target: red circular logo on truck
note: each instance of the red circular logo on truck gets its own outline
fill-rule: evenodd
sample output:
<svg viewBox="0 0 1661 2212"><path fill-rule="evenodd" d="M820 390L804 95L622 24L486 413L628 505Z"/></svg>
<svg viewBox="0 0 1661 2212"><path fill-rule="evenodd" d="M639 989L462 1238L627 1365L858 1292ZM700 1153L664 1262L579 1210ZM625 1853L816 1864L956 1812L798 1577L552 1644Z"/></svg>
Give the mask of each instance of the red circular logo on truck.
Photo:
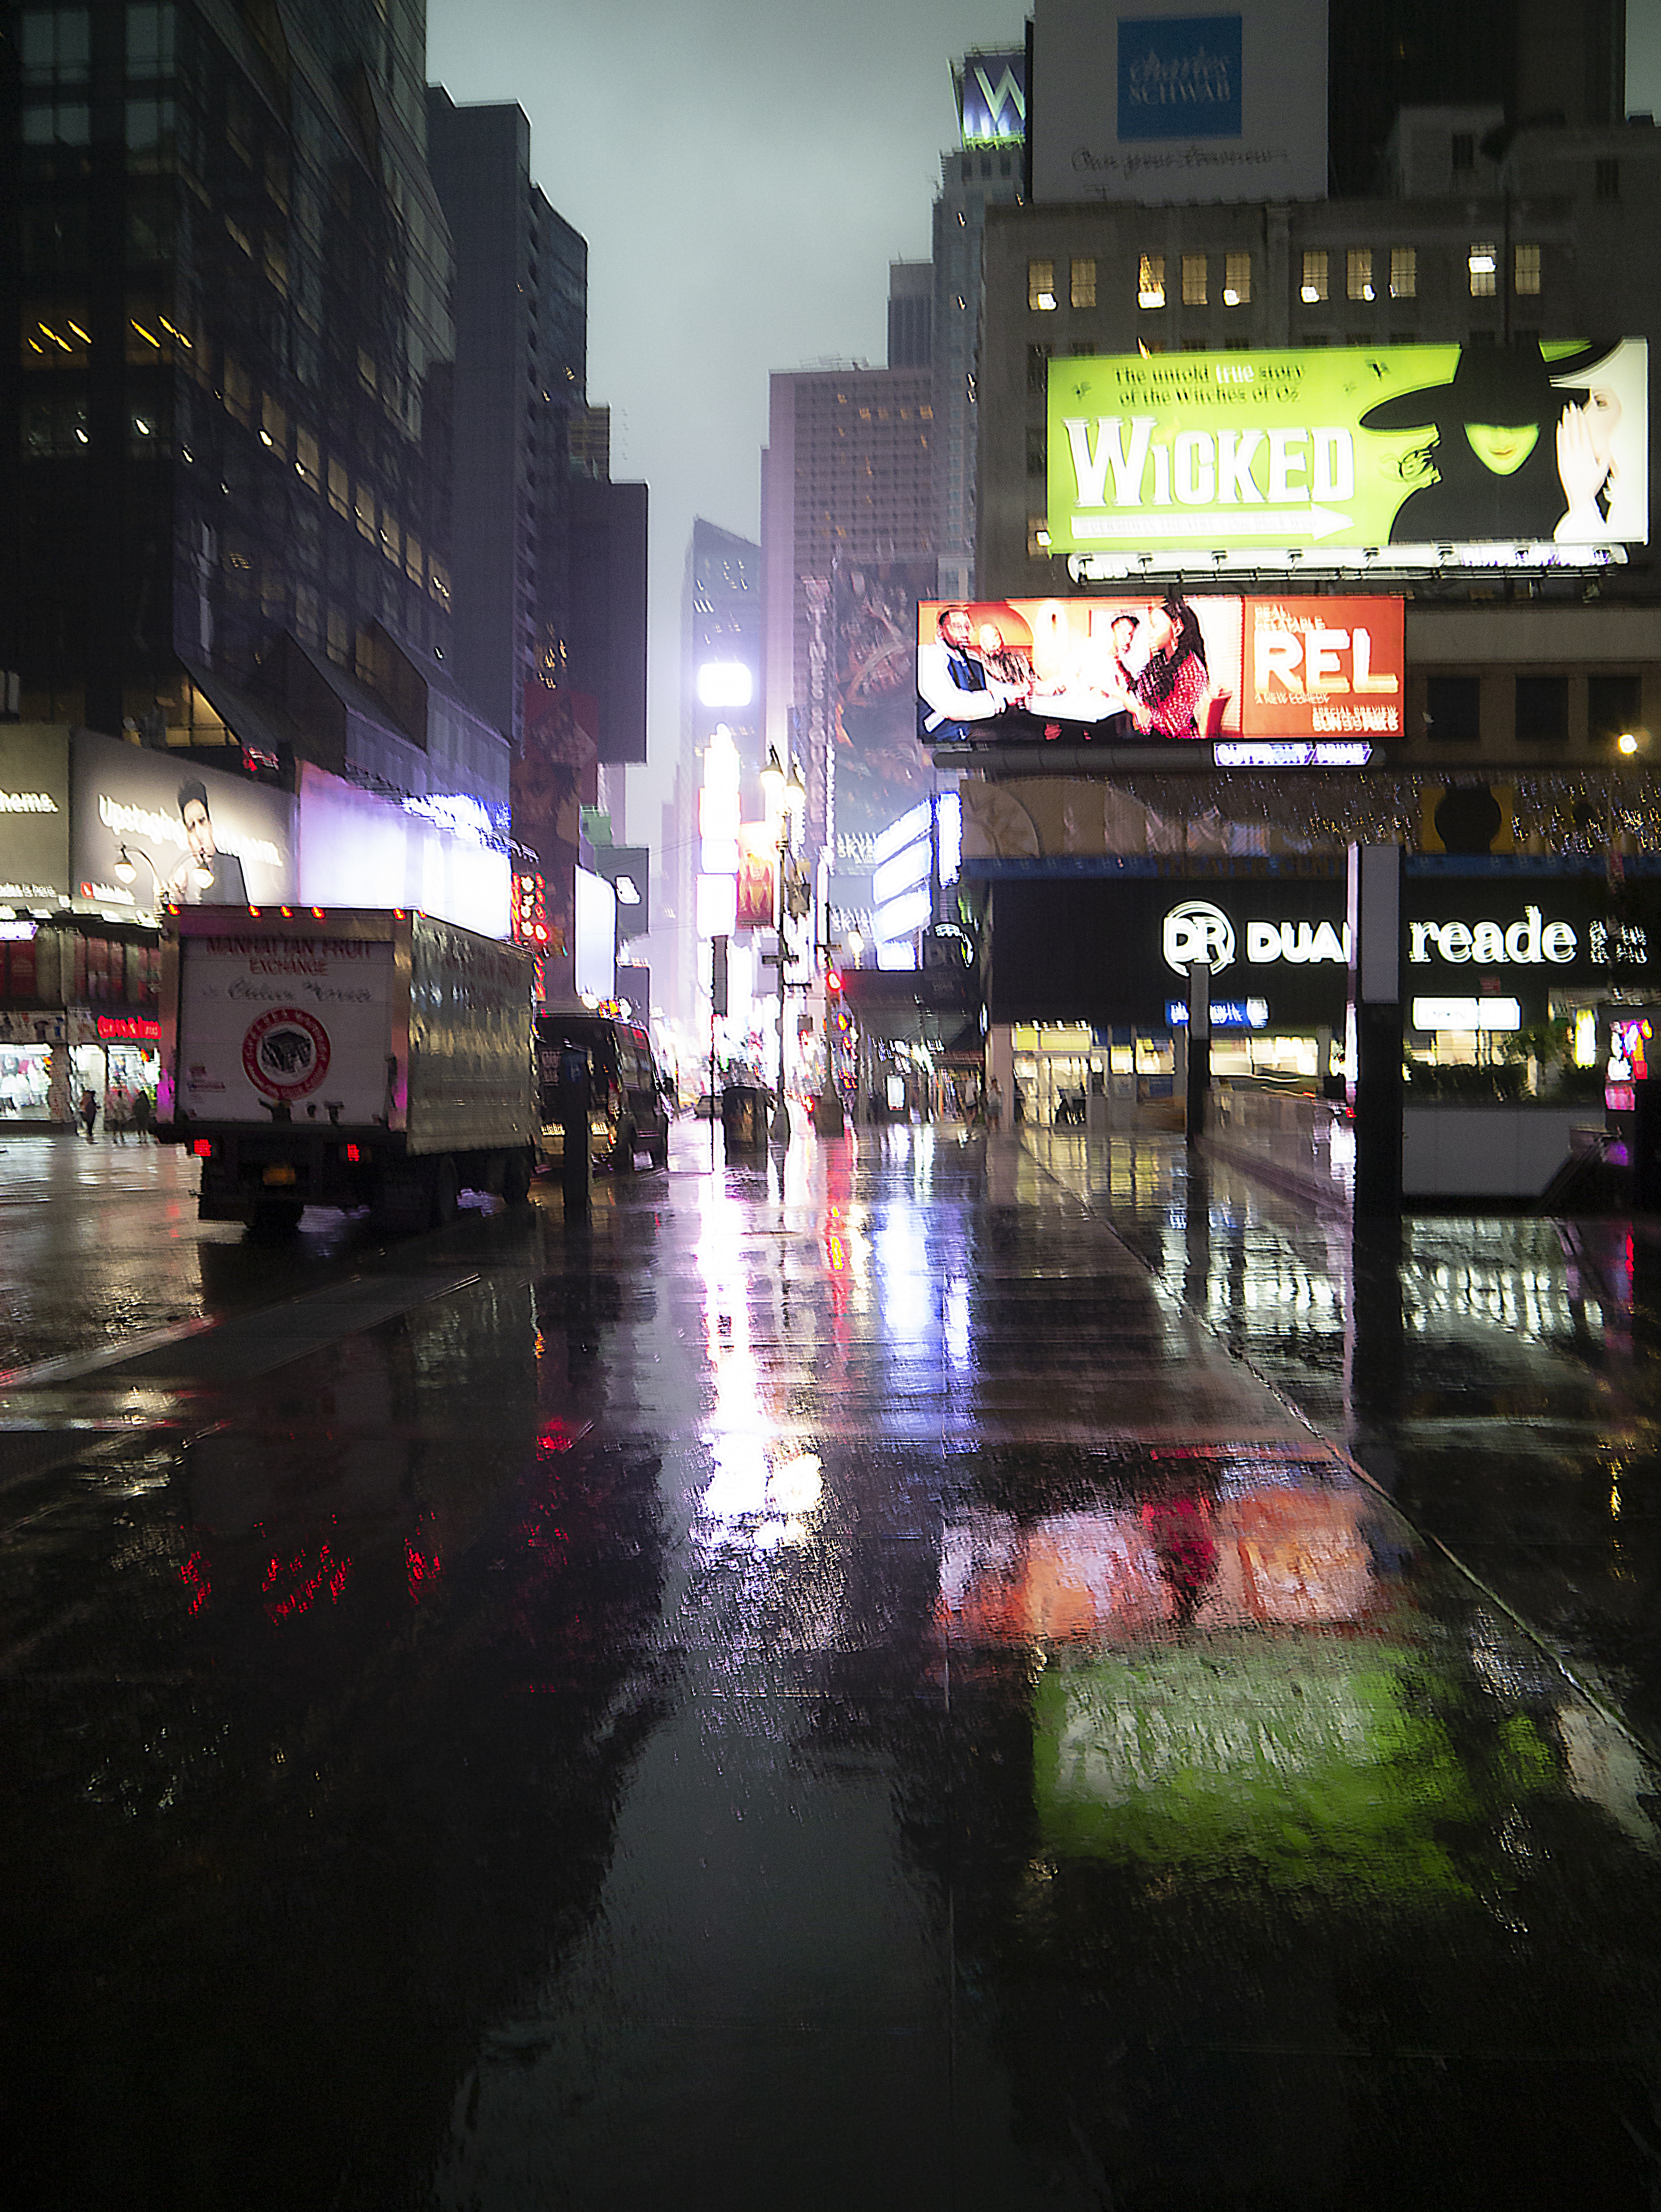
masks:
<svg viewBox="0 0 1661 2212"><path fill-rule="evenodd" d="M249 1081L259 1091L274 1100L287 1102L303 1097L320 1085L329 1066L331 1053L327 1031L308 1012L290 1007L273 1010L260 1016L247 1030L242 1043L242 1062Z"/></svg>

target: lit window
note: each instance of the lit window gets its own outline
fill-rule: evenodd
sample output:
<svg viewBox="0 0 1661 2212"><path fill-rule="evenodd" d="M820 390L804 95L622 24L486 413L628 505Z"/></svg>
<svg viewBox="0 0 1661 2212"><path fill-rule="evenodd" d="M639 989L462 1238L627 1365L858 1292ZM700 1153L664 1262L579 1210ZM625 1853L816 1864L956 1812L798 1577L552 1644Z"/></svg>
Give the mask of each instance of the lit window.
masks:
<svg viewBox="0 0 1661 2212"><path fill-rule="evenodd" d="M356 487L355 505L356 526L360 535L373 544L376 538L376 513L374 495L368 487L360 483Z"/></svg>
<svg viewBox="0 0 1661 2212"><path fill-rule="evenodd" d="M1390 249L1390 295L1395 299L1411 299L1416 297L1416 248L1398 246Z"/></svg>
<svg viewBox="0 0 1661 2212"><path fill-rule="evenodd" d="M1305 251L1302 256L1301 300L1306 306L1325 301L1329 297L1328 252L1324 250Z"/></svg>
<svg viewBox="0 0 1661 2212"><path fill-rule="evenodd" d="M1027 550L1029 559L1048 559L1050 555L1050 540L1047 514L1031 514L1028 519Z"/></svg>
<svg viewBox="0 0 1661 2212"><path fill-rule="evenodd" d="M230 356L226 355L223 367L223 395L225 406L234 419L246 427L251 427L252 386L247 374Z"/></svg>
<svg viewBox="0 0 1661 2212"><path fill-rule="evenodd" d="M1250 303L1251 292L1251 263L1249 252L1226 254L1225 263L1225 286L1222 304L1230 307Z"/></svg>
<svg viewBox="0 0 1661 2212"><path fill-rule="evenodd" d="M1144 255L1140 258L1139 270L1138 306L1146 310L1162 308L1165 306L1165 260L1163 256Z"/></svg>
<svg viewBox="0 0 1661 2212"><path fill-rule="evenodd" d="M327 474L329 503L333 511L343 517L350 516L349 483L347 471L341 461L331 460L328 465Z"/></svg>
<svg viewBox="0 0 1661 2212"><path fill-rule="evenodd" d="M1494 241L1475 241L1471 245L1468 256L1469 293L1472 297L1492 297L1497 293L1498 249Z"/></svg>
<svg viewBox="0 0 1661 2212"><path fill-rule="evenodd" d="M269 449L285 455L287 446L287 420L285 411L277 400L268 394L262 398L259 433L261 442Z"/></svg>
<svg viewBox="0 0 1661 2212"><path fill-rule="evenodd" d="M1351 301L1372 301L1375 296L1372 277L1372 253L1371 248L1349 249L1347 254L1347 295Z"/></svg>
<svg viewBox="0 0 1661 2212"><path fill-rule="evenodd" d="M1206 256L1184 254L1181 258L1182 297L1184 307L1205 306L1208 302L1208 261Z"/></svg>
<svg viewBox="0 0 1661 2212"><path fill-rule="evenodd" d="M411 533L406 533L405 552L406 574L410 580L419 587L424 581L422 546L419 540Z"/></svg>
<svg viewBox="0 0 1661 2212"><path fill-rule="evenodd" d="M315 435L302 427L297 426L295 441L295 471L307 488L316 493L320 488L320 458L319 444Z"/></svg>
<svg viewBox="0 0 1661 2212"><path fill-rule="evenodd" d="M1028 264L1028 303L1031 312L1053 312L1057 305L1056 291L1055 264L1053 259L1031 259Z"/></svg>
<svg viewBox="0 0 1661 2212"><path fill-rule="evenodd" d="M1514 289L1518 295L1537 296L1542 289L1542 268L1541 248L1536 245L1519 245L1514 250Z"/></svg>
<svg viewBox="0 0 1661 2212"><path fill-rule="evenodd" d="M1092 308L1097 305L1097 264L1093 257L1073 258L1070 270L1070 304L1074 309Z"/></svg>

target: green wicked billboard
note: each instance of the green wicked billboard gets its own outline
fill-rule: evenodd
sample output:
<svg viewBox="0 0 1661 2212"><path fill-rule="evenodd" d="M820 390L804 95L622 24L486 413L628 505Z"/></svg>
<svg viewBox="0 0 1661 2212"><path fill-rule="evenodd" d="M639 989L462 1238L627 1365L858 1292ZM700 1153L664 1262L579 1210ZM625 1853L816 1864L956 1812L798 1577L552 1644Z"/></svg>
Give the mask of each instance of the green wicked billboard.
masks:
<svg viewBox="0 0 1661 2212"><path fill-rule="evenodd" d="M1572 550L1648 540L1647 345L1643 339L1480 346L1423 345L1206 354L1056 357L1048 371L1049 530L1052 553L1183 555L1260 549L1269 564L1281 549L1503 544Z"/></svg>

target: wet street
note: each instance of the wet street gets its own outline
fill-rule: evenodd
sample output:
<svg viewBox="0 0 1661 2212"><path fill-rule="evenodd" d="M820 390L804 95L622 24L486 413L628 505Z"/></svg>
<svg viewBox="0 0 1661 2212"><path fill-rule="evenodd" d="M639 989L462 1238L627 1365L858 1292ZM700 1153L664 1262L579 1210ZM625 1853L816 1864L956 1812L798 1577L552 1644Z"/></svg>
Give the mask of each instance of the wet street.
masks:
<svg viewBox="0 0 1661 2212"><path fill-rule="evenodd" d="M194 1220L193 1166L167 1150L0 1139L0 1621L8 2201L44 2208L998 2208L1652 2207L1661 2203L1661 1801L1643 1746L1661 1746L1656 1428L1661 1248L1626 1224L1420 1218L1382 1237L1174 1139L893 1128L726 1164L706 1126L680 1123L666 1175L598 1182L589 1224L566 1225L557 1190L399 1243L330 1216L279 1247Z"/></svg>

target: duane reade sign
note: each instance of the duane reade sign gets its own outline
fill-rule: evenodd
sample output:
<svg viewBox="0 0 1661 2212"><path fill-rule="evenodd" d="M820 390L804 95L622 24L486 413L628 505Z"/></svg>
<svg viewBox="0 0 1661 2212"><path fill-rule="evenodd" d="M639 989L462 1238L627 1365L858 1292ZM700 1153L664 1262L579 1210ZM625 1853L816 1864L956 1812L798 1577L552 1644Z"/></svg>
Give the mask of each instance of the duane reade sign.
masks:
<svg viewBox="0 0 1661 2212"><path fill-rule="evenodd" d="M1186 0L1037 0L1033 13L1034 81L1043 90L1031 109L1035 202L1123 199L1151 204L1324 198L1327 191L1327 8L1323 0L1256 0L1223 9Z"/></svg>
<svg viewBox="0 0 1661 2212"><path fill-rule="evenodd" d="M1282 962L1293 965L1329 963L1341 968L1348 964L1348 927L1327 919L1246 919L1240 929L1215 903L1199 898L1186 898L1168 910L1161 925L1161 950L1166 965L1176 974L1185 976L1192 964L1205 964L1215 975L1232 966L1243 948L1247 964L1262 967Z"/></svg>

